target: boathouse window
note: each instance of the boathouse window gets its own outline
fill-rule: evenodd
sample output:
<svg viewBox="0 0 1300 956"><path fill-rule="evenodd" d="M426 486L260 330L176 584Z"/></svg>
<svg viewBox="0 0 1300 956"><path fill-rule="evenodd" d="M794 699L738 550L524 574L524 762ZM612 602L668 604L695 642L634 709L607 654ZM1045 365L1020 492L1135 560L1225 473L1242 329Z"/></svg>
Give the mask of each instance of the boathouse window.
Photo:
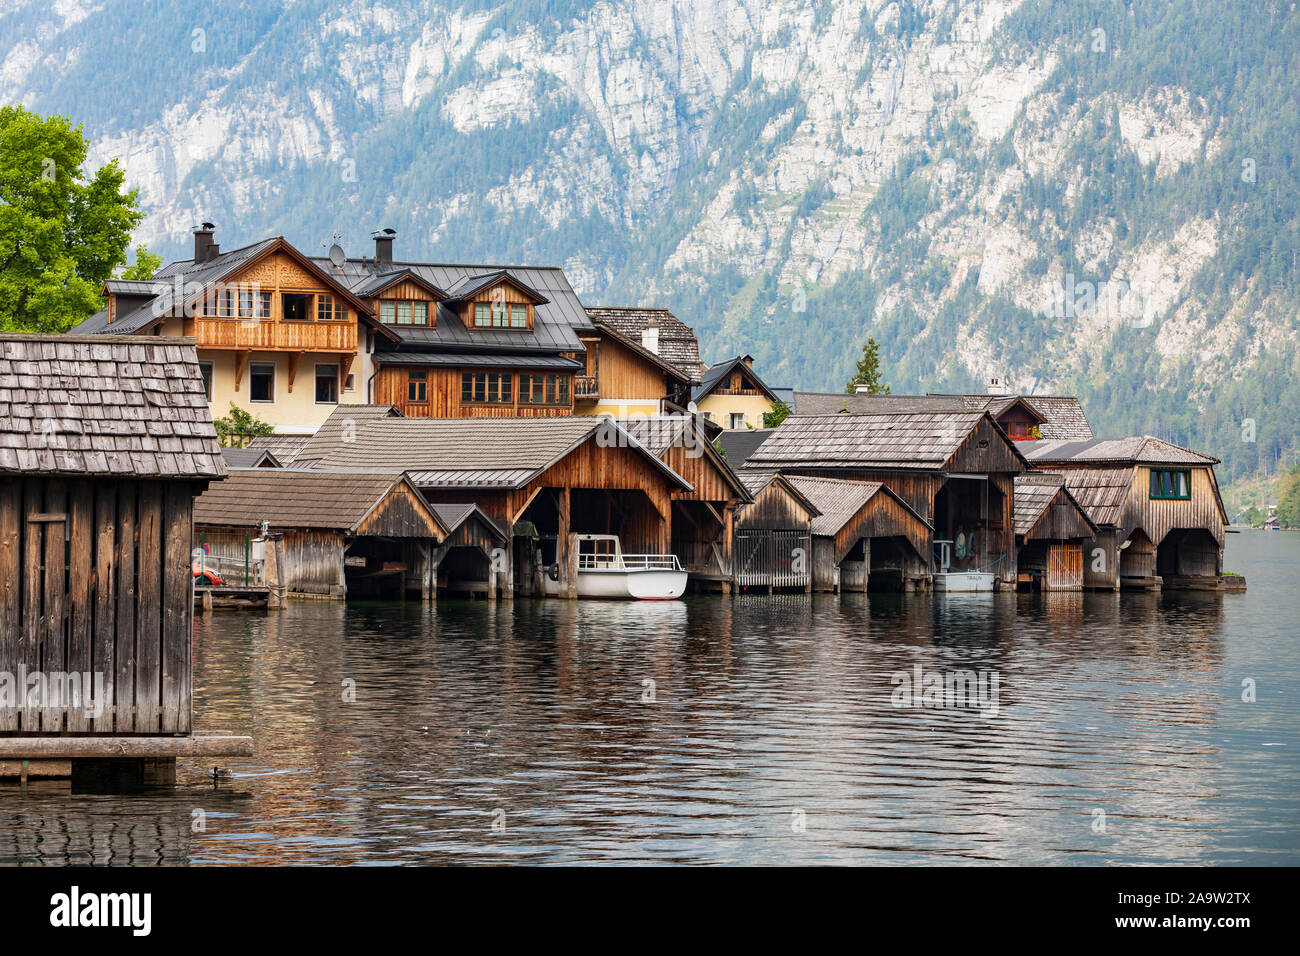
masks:
<svg viewBox="0 0 1300 956"><path fill-rule="evenodd" d="M317 364L315 368L315 404L336 404L338 400L338 366Z"/></svg>
<svg viewBox="0 0 1300 956"><path fill-rule="evenodd" d="M275 399L275 375L276 367L274 363L251 363L249 367L249 402L273 403Z"/></svg>
<svg viewBox="0 0 1300 956"><path fill-rule="evenodd" d="M1166 500L1189 500L1191 496L1190 489L1190 471L1177 469L1150 469L1150 498Z"/></svg>
<svg viewBox="0 0 1300 956"><path fill-rule="evenodd" d="M409 403L418 404L427 403L427 371L408 371L408 392L407 399Z"/></svg>
<svg viewBox="0 0 1300 956"><path fill-rule="evenodd" d="M569 405L569 375L558 375L520 374L519 398L520 404L546 405Z"/></svg>
<svg viewBox="0 0 1300 956"><path fill-rule="evenodd" d="M205 398L210 402L213 400L213 363L210 361L203 361L199 363L199 367L204 387Z"/></svg>

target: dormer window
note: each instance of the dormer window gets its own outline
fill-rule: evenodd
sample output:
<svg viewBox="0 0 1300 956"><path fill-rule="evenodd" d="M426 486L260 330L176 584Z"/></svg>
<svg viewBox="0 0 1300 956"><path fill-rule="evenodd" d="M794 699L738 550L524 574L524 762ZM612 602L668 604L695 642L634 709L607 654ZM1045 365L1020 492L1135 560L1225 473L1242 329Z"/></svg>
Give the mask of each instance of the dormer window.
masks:
<svg viewBox="0 0 1300 956"><path fill-rule="evenodd" d="M428 326L429 303L421 300L381 300L379 309L381 322L385 324L404 326Z"/></svg>
<svg viewBox="0 0 1300 956"><path fill-rule="evenodd" d="M473 324L475 328L504 328L525 329L529 328L529 312L530 306L523 304L492 302L478 302L473 305Z"/></svg>

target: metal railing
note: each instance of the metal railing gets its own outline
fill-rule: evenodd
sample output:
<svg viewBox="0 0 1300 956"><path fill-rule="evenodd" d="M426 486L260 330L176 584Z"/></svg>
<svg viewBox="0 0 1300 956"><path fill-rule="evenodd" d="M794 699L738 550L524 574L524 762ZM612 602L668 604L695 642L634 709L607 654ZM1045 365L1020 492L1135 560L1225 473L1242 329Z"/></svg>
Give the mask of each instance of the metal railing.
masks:
<svg viewBox="0 0 1300 956"><path fill-rule="evenodd" d="M675 554L624 554L620 555L600 554L579 554L578 570L666 570L681 571L682 567Z"/></svg>

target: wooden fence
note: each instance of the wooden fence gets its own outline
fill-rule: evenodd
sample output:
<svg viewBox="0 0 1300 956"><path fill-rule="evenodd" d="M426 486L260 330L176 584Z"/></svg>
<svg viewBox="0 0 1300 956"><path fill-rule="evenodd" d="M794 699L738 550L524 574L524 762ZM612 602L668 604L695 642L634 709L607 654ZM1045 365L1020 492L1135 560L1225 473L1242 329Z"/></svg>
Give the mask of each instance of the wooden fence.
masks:
<svg viewBox="0 0 1300 956"><path fill-rule="evenodd" d="M738 587L805 588L810 584L811 549L810 537L806 532L790 530L751 529L734 533L733 560Z"/></svg>

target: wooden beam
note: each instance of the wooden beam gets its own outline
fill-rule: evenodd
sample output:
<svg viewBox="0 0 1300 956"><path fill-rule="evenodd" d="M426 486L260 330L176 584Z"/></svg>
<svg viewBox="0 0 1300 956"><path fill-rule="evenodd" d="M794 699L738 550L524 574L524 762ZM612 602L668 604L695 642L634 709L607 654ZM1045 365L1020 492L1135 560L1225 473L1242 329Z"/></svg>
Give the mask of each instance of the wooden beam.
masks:
<svg viewBox="0 0 1300 956"><path fill-rule="evenodd" d="M182 756L252 756L252 737L223 734L197 734L192 736L72 737L0 737L0 759L69 758L151 758Z"/></svg>
<svg viewBox="0 0 1300 956"><path fill-rule="evenodd" d="M287 380L288 386L288 392L292 393L300 361L303 354L302 352L291 352L288 356L288 376Z"/></svg>
<svg viewBox="0 0 1300 956"><path fill-rule="evenodd" d="M240 387L244 372L247 366L251 353L250 351L243 350L235 352L235 362L234 391L240 391Z"/></svg>

